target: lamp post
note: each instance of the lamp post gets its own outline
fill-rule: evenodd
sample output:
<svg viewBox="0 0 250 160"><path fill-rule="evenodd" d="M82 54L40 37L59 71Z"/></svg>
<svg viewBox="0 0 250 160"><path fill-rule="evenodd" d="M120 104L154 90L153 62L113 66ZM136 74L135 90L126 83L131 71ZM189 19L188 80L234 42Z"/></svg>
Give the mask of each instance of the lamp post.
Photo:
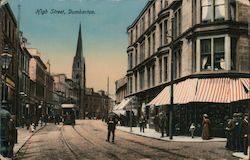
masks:
<svg viewBox="0 0 250 160"><path fill-rule="evenodd" d="M172 132L173 126L173 108L174 92L173 88L174 82L174 16L172 16L171 21L172 28L171 39L171 51L172 49L171 54L171 82L170 95L170 99L169 116L169 139L173 139L173 130Z"/></svg>
<svg viewBox="0 0 250 160"><path fill-rule="evenodd" d="M7 73L10 63L12 59L12 55L8 53L9 48L8 48L7 44L4 49L4 53L1 55L2 71L4 71L4 76L3 95L2 95L3 97L2 104L6 104L7 103L6 98L6 81Z"/></svg>

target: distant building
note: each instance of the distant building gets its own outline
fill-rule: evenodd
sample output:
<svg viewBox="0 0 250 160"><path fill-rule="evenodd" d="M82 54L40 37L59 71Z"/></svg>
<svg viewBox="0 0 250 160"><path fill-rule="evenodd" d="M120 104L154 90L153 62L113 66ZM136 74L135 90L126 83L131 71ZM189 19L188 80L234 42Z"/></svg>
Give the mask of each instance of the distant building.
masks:
<svg viewBox="0 0 250 160"><path fill-rule="evenodd" d="M120 79L116 81L115 80L116 92L116 96L115 94L116 100L116 104L122 103L121 102L127 95L127 77L124 77Z"/></svg>
<svg viewBox="0 0 250 160"><path fill-rule="evenodd" d="M37 116L39 116L47 111L46 105L45 107L45 102L46 78L47 68L43 61L41 59L41 53L35 48L28 48L28 50L32 57L30 60L29 65L29 74L31 82L30 86L31 90L31 92L30 96L32 97L32 101L30 102L30 106L29 106Z"/></svg>
<svg viewBox="0 0 250 160"><path fill-rule="evenodd" d="M96 118L100 119L105 118L107 118L108 113L111 111L113 103L112 104L112 100L109 96L105 94L105 92L101 90L101 91L96 92L95 93L93 88L86 88L86 92L84 99L84 103L86 110L86 117L91 118L89 119Z"/></svg>

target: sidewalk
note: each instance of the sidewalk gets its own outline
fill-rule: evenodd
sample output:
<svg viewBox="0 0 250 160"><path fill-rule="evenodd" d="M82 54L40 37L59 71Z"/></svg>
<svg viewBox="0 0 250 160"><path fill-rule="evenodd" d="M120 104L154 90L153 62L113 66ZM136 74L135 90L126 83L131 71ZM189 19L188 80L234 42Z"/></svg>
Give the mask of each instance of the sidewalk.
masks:
<svg viewBox="0 0 250 160"><path fill-rule="evenodd" d="M179 142L226 142L226 138L213 138L209 140L204 140L200 137L197 137L191 138L191 136L173 136L173 138L174 139L170 140L169 137L159 138L161 137L161 133L157 132L153 129L145 128L145 133L141 132L139 127L132 127L132 134L135 134L141 136L152 138L160 140L161 140ZM130 127L118 126L117 125L117 129L122 131L131 133L130 131Z"/></svg>
<svg viewBox="0 0 250 160"><path fill-rule="evenodd" d="M17 127L18 133L18 142L19 143L15 144L14 149L14 157L18 152L25 144L35 133L44 127L43 125L42 127L39 125L34 132L30 132L30 131L26 129L26 125L24 128L20 127ZM1 154L0 156L0 160L9 160L10 158L1 157L3 156Z"/></svg>
<svg viewBox="0 0 250 160"><path fill-rule="evenodd" d="M242 152L236 152L232 154L234 156L238 158L240 158L240 160L249 160L250 159L249 155L244 155L244 153Z"/></svg>

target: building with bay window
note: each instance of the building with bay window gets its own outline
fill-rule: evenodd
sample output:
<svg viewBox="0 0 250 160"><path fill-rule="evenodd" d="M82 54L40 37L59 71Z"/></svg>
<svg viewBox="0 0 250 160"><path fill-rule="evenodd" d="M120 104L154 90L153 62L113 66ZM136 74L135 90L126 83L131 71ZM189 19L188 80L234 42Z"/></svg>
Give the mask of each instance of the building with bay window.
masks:
<svg viewBox="0 0 250 160"><path fill-rule="evenodd" d="M180 133L185 134L192 121L200 125L202 114L207 113L211 118L213 125L213 130L216 130L219 135L223 134L221 129L224 121L224 117L230 117L235 112L247 112L247 104L250 98L250 89L249 85L250 81L250 42L248 32L249 0L153 0L148 2L138 16L127 29L128 37L128 46L127 50L128 58L127 82L128 96L136 96L139 100L141 104L146 104L146 108L145 113L150 117L155 115L162 110L167 110L170 103L171 56L173 59L174 95L174 123L181 128ZM141 113L141 107L137 110Z"/></svg>

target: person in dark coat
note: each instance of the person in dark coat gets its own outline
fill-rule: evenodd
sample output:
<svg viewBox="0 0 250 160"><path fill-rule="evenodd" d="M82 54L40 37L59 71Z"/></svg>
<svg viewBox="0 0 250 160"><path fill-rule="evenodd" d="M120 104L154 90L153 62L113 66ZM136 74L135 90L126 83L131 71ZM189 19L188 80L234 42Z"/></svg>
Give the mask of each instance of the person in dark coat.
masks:
<svg viewBox="0 0 250 160"><path fill-rule="evenodd" d="M17 135L15 123L14 120L15 119L11 116L10 120L8 122L8 129L7 127L8 133L7 137L8 145L8 156L10 159L13 155L13 151L14 145L15 144L17 140L16 139L17 136L16 133Z"/></svg>
<svg viewBox="0 0 250 160"><path fill-rule="evenodd" d="M235 116L236 117L234 121L234 126L235 126L233 131L234 133L234 140L233 138L235 147L234 150L237 151L242 151L242 147L243 149L242 144L242 120L241 116L243 116L239 113L236 113Z"/></svg>
<svg viewBox="0 0 250 160"><path fill-rule="evenodd" d="M75 124L75 115L73 111L72 111L70 115L70 118L73 128Z"/></svg>
<svg viewBox="0 0 250 160"><path fill-rule="evenodd" d="M144 134L144 129L146 124L146 120L144 116L142 115L139 119L140 132L143 132Z"/></svg>
<svg viewBox="0 0 250 160"><path fill-rule="evenodd" d="M242 134L243 140L243 150L245 155L247 155L247 150L249 141L248 143L248 117L247 113L244 117L242 124L243 130Z"/></svg>
<svg viewBox="0 0 250 160"><path fill-rule="evenodd" d="M44 120L43 118L45 125L46 126L48 122L48 114L45 114L44 116Z"/></svg>
<svg viewBox="0 0 250 160"><path fill-rule="evenodd" d="M105 141L109 142L111 133L112 133L112 143L114 143L115 136L115 132L117 121L115 118L116 117L109 117L107 123L108 127L108 131L107 140Z"/></svg>
<svg viewBox="0 0 250 160"><path fill-rule="evenodd" d="M166 133L166 137L168 132L167 129L167 118L165 114L166 113L162 113L161 117L160 118L160 124L161 134L161 138L164 137L164 133Z"/></svg>
<svg viewBox="0 0 250 160"><path fill-rule="evenodd" d="M232 131L234 128L234 124L233 119L228 119L227 122L225 129L225 134L227 139L226 148L231 149L233 149L234 145L233 146Z"/></svg>

